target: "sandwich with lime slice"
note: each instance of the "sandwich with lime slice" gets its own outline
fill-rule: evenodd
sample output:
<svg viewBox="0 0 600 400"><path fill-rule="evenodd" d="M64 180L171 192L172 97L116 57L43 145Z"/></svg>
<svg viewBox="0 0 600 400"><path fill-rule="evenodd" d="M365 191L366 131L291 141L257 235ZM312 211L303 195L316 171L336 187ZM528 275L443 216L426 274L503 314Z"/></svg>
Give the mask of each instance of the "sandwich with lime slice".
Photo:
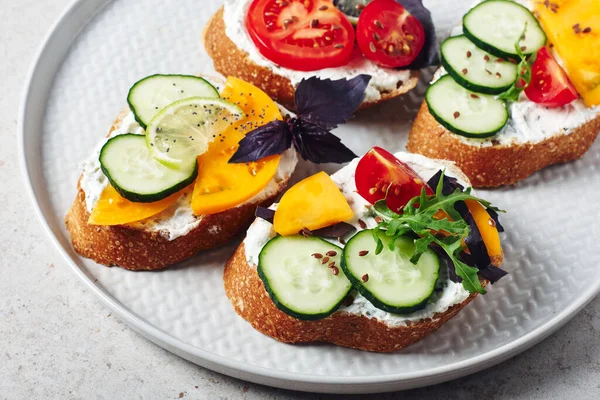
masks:
<svg viewBox="0 0 600 400"><path fill-rule="evenodd" d="M84 164L74 203L66 215L65 224L76 252L101 264L135 270L151 270L160 269L190 258L199 252L221 246L241 234L253 220L257 206L268 206L283 192L298 161L298 154L314 162L347 162L355 155L326 129L316 130L306 122L304 131L297 127L299 119L291 116L265 93L251 84L236 78L224 80L185 75L153 75L142 79L132 86L127 97L128 107L119 114L105 139L99 143ZM351 114L357 108L352 104L364 100L364 91L369 78L365 76L354 82L344 82L356 92L355 101L345 105ZM304 84L306 94L314 93L315 86L331 85L332 81L313 80ZM302 103L310 106L310 98L304 98ZM348 103L346 96L341 96L343 102Z"/></svg>

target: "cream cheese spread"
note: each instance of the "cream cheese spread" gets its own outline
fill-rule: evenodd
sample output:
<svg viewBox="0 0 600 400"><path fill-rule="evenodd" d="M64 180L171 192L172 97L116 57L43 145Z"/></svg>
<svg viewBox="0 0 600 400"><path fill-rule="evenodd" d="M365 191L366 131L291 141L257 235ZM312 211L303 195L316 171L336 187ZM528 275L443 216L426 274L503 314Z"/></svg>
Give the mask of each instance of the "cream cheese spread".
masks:
<svg viewBox="0 0 600 400"><path fill-rule="evenodd" d="M191 201L192 191L188 189L177 202L163 212L144 220L129 224L127 226L158 232L170 241L186 235L198 226L202 220L202 216L196 216L191 207ZM80 182L80 187L84 191L87 211L91 212L109 181L100 168L99 157L101 149L108 139L107 138L97 145L92 154L82 165L83 172ZM281 155L280 162L275 175L262 191L242 204L257 203L277 193L280 184L289 178L295 169L298 159L294 149L289 149ZM117 126L110 136L111 137L127 133L143 134L144 130L135 120L134 114L130 112ZM214 233L219 227L211 227Z"/></svg>
<svg viewBox="0 0 600 400"><path fill-rule="evenodd" d="M340 67L307 72L293 70L281 67L261 55L251 39L246 29L246 16L252 0L224 0L224 20L227 37L241 50L248 53L250 59L256 64L268 68L278 75L288 78L293 86L298 85L302 80L315 76L324 79L350 79L361 74L366 74L372 77L366 92L365 102L375 102L381 98L381 93L391 92L395 90L410 78L411 71L405 70L399 70L380 67L363 56L359 49L355 48L351 61L347 65Z"/></svg>
<svg viewBox="0 0 600 400"><path fill-rule="evenodd" d="M577 128L598 116L600 112L600 106L588 108L580 98L562 107L549 108L535 103L528 99L523 91L517 102L508 102L509 119L506 125L494 136L483 139L468 138L460 135L455 135L458 139L469 145L480 147L499 145L507 146L528 143L538 143L557 135L570 134ZM432 84L448 72L441 66L434 74Z"/></svg>
<svg viewBox="0 0 600 400"><path fill-rule="evenodd" d="M343 306L335 313L347 313L376 319L391 327L398 326L405 326L409 323L433 317L435 314L444 312L453 305L461 303L469 297L469 292L463 288L462 284L453 282L448 278L446 269L441 267L438 289L424 309L408 314L392 314L377 308L359 293L355 293L353 303L348 306ZM372 216L372 206L356 192L355 179L355 173L359 158L331 176L339 187L354 212L354 216L350 223L360 230L359 219L366 223L368 228L374 228L377 224ZM244 243L245 254L248 265L257 267L260 252L266 243L275 236L272 224L259 218L254 221L247 233ZM457 172L455 168L420 155L401 152L395 154L395 156L410 166L427 182L439 169L445 168L447 175L457 178L463 186L470 186ZM273 205L271 209L276 209L277 205Z"/></svg>

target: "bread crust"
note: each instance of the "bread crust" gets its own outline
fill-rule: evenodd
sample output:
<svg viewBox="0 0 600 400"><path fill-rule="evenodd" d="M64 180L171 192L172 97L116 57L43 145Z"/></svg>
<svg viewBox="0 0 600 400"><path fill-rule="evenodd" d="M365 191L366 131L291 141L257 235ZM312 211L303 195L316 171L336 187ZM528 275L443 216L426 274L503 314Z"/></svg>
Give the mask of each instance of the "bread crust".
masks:
<svg viewBox="0 0 600 400"><path fill-rule="evenodd" d="M79 184L76 197L65 218L65 224L75 251L82 256L107 266L116 266L131 270L157 270L185 260L204 250L212 249L223 245L240 235L253 222L256 206L269 207L287 186L288 180L281 182L276 193L262 201L249 203L215 214L203 216L198 226L187 234L170 241L160 233L126 225L112 226L97 226L88 224L90 214L86 208L85 194ZM118 116L110 129L109 137L130 110L125 108Z"/></svg>
<svg viewBox="0 0 600 400"><path fill-rule="evenodd" d="M393 352L413 344L438 329L476 297L477 293L473 293L464 301L451 307L443 313L435 314L433 319L427 319L404 326L391 327L373 318L341 312L337 312L324 319L313 321L303 321L287 315L276 307L266 291L256 269L248 264L245 255L243 242L225 266L224 275L225 292L237 313L260 332L282 342L295 344L299 343L324 342L357 349L376 352Z"/></svg>
<svg viewBox="0 0 600 400"><path fill-rule="evenodd" d="M452 133L439 124L430 113L427 104L423 102L411 129L407 145L407 150L414 153L418 153L428 157L452 160L469 178L474 187L494 187L513 184L525 179L535 172L549 165L571 161L580 158L592 145L600 131L600 115L577 128L571 134L557 134L543 141L536 143L526 143L510 145L494 145L487 147L478 147L465 144L457 135Z"/></svg>
<svg viewBox="0 0 600 400"><path fill-rule="evenodd" d="M217 13L212 17L204 29L203 36L204 45L208 54L213 60L215 69L224 76L234 76L258 86L276 101L291 110L295 110L294 99L295 89L288 79L263 66L259 66L251 60L246 52L241 50L228 38L223 17L224 10L222 6ZM359 108L367 108L399 96L413 89L417 85L420 72L412 70L410 78L392 92L382 93L380 99L376 101L363 103Z"/></svg>

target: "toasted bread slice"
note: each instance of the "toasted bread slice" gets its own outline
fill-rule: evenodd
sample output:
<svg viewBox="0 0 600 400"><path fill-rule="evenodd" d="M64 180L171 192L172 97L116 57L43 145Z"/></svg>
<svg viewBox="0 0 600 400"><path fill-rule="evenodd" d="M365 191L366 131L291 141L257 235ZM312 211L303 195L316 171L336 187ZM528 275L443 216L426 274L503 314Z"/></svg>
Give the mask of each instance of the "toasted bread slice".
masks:
<svg viewBox="0 0 600 400"><path fill-rule="evenodd" d="M281 193L287 185L287 179L278 183L278 191L258 202L247 203L220 213L197 217L201 219L199 225L186 235L170 240L159 232L136 226L125 225L115 226L95 226L88 223L90 215L86 206L85 194L79 184L77 195L65 218L65 224L75 250L80 255L107 266L116 266L131 270L157 270L190 258L200 251L216 248L225 244L241 234L252 223L257 205L269 206ZM120 113L110 129L109 137L129 112L128 108Z"/></svg>
<svg viewBox="0 0 600 400"><path fill-rule="evenodd" d="M203 31L203 39L206 50L213 60L215 69L224 76L234 76L251 83L260 88L276 101L291 110L295 110L294 101L295 89L289 79L278 74L272 70L254 63L246 52L238 48L236 44L232 42L226 34L225 22L223 18L224 8L222 7L210 20ZM399 96L411 90L418 84L419 71L412 71L409 79L398 84L396 90L381 93L381 98L376 101L363 103L360 108L367 108Z"/></svg>
<svg viewBox="0 0 600 400"><path fill-rule="evenodd" d="M571 161L580 158L589 149L600 132L600 114L578 127L568 134L558 132L544 140L539 142L528 142L506 145L495 144L485 147L480 147L467 144L461 138L447 130L436 121L429 111L427 104L423 102L410 131L407 148L411 152L421 154L427 157L453 160L456 164L469 178L474 187L493 187L512 184L525 179L535 172L549 165Z"/></svg>
<svg viewBox="0 0 600 400"><path fill-rule="evenodd" d="M439 328L475 298L477 293L470 294L462 302L452 305L443 312L433 314L430 318L408 321L405 325L388 323L374 316L368 317L363 313L347 312L345 306L349 306L355 301L351 294L342 308L326 318L314 321L299 320L278 309L265 289L263 282L258 275L256 266L248 264L245 243L242 243L225 266L224 275L225 292L237 313L260 332L282 342L294 344L298 343L323 342L363 350L377 352L393 352L415 343ZM443 168L452 176L468 185L468 178L451 162L443 160L433 160L438 168ZM504 257L500 256L495 259L495 265L499 265ZM489 283L482 279L481 283L485 286ZM345 168L357 167L355 163Z"/></svg>
<svg viewBox="0 0 600 400"><path fill-rule="evenodd" d="M476 293L472 294L463 302L452 306L442 313L437 314L431 319L424 319L415 323L410 323L406 326L390 326L379 320L360 315L338 312L324 319L313 321L299 320L284 313L276 307L266 291L255 267L250 266L246 259L243 243L236 251L225 267L224 274L224 282L226 294L231 301L235 311L258 331L279 341L293 344L315 342L324 342L357 349L376 352L394 352L415 343L439 328L475 298Z"/></svg>

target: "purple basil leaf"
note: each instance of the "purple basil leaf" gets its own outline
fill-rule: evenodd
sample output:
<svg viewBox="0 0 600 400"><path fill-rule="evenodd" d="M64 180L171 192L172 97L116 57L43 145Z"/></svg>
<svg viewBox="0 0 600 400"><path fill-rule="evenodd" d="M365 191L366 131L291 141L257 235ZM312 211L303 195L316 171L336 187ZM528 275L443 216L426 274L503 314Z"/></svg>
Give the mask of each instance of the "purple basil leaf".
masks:
<svg viewBox="0 0 600 400"><path fill-rule="evenodd" d="M340 124L345 123L362 103L365 97L365 91L371 78L369 75L360 75L349 80L344 79L336 80L326 79L322 80L316 77L302 80L296 89L295 96L295 102L298 118L322 127L329 130L335 128Z"/></svg>
<svg viewBox="0 0 600 400"><path fill-rule="evenodd" d="M492 284L496 283L499 280L505 276L509 273L500 268L492 266L489 266L489 267L479 271L479 275L485 279L487 279Z"/></svg>
<svg viewBox="0 0 600 400"><path fill-rule="evenodd" d="M248 133L239 143L239 148L229 161L229 163L242 163L253 162L269 156L282 153L286 150L291 147L292 137L288 124L285 121L277 120L259 127Z"/></svg>
<svg viewBox="0 0 600 400"><path fill-rule="evenodd" d="M317 164L324 163L343 163L348 162L357 157L351 150L341 143L341 140L326 129L320 126L300 121L296 121L293 130L293 141L296 149L303 159Z"/></svg>
<svg viewBox="0 0 600 400"><path fill-rule="evenodd" d="M324 238L331 238L336 239L341 238L345 236L350 233L357 231L355 227L345 222L341 222L318 230L312 231L313 235Z"/></svg>
<svg viewBox="0 0 600 400"><path fill-rule="evenodd" d="M458 181L456 178L450 177L444 174L442 193L446 196L450 195L450 194L454 193L457 188L464 192L464 187L458 183ZM429 187L433 188L437 188L440 178L442 174L442 170L439 170L428 182Z"/></svg>
<svg viewBox="0 0 600 400"><path fill-rule="evenodd" d="M470 226L469 235L465 238L465 242L473 260L473 264L466 262L468 264L476 267L481 270L487 268L491 263L491 261L486 247L480 232L471 213L465 203L461 201L455 204L455 209L460 213L464 220Z"/></svg>
<svg viewBox="0 0 600 400"><path fill-rule="evenodd" d="M420 21L424 29L425 35L425 42L423 48L415 60L409 65L400 69L419 70L434 65L439 65L439 56L435 28L431 15L428 9L425 8L421 0L395 0L402 5L414 16Z"/></svg>
<svg viewBox="0 0 600 400"><path fill-rule="evenodd" d="M255 212L255 216L264 220L272 224L273 224L275 213L275 211L268 208L258 206Z"/></svg>

